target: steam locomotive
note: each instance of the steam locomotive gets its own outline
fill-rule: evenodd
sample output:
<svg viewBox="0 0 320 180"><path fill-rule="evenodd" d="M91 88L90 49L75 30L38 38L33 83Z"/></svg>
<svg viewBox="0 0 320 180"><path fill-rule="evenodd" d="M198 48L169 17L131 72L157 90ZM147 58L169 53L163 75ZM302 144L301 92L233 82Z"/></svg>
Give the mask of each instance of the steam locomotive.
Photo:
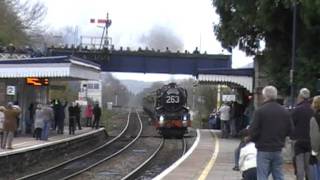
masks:
<svg viewBox="0 0 320 180"><path fill-rule="evenodd" d="M187 99L188 95L186 89L180 87L175 83L170 83L159 88L156 92L155 106L154 109L155 126L159 133L164 137L171 137L182 138L183 136L191 125L189 110L187 106Z"/></svg>

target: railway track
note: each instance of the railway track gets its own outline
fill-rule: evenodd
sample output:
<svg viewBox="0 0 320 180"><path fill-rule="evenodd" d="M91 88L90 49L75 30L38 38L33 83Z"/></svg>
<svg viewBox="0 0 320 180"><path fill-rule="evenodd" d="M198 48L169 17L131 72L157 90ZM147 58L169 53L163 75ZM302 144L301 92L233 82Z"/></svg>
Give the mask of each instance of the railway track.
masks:
<svg viewBox="0 0 320 180"><path fill-rule="evenodd" d="M140 136L143 128L141 119L137 111L133 113L130 111L128 115L127 122L125 127L120 134L111 140L100 146L86 153L64 162L47 169L19 178L19 180L30 179L68 179L84 172L110 159L118 155L132 145Z"/></svg>
<svg viewBox="0 0 320 180"><path fill-rule="evenodd" d="M162 140L159 146L153 154L146 160L140 164L137 168L133 170L128 174L124 177L120 179L122 180L137 179L151 179L160 173L165 169L168 167L186 153L187 149L187 145L185 137L181 139L181 144L180 148L176 149L177 146L176 146L179 140L175 139L172 139L168 140L162 139ZM175 154L171 153L175 151Z"/></svg>

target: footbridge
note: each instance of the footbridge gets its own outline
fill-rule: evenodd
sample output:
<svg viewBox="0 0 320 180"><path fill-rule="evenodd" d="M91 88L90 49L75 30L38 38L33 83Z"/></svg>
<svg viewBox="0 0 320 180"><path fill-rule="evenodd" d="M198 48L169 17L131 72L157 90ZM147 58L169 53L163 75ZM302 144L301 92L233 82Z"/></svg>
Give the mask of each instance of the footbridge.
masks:
<svg viewBox="0 0 320 180"><path fill-rule="evenodd" d="M47 56L59 56L66 55L88 60L92 61L100 65L101 71L112 72L122 72L145 73L183 74L196 76L200 83L223 84L233 87L245 88L249 92L253 92L253 68L239 69L232 69L231 65L232 61L231 55L214 54L216 55L209 54L172 52L167 51L165 52L146 50L140 50L134 51L119 49L121 50L110 50L106 49L94 50L71 48L58 48L50 47L47 52Z"/></svg>

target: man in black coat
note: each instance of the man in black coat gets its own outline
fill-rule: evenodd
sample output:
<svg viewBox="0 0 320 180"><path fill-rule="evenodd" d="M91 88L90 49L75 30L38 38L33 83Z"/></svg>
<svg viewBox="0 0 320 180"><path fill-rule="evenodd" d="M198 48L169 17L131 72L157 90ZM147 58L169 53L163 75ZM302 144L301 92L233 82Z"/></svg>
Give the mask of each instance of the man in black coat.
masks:
<svg viewBox="0 0 320 180"><path fill-rule="evenodd" d="M97 129L99 128L99 124L101 115L101 108L100 108L98 103L94 105L93 111L94 119L92 127L93 128L95 127Z"/></svg>
<svg viewBox="0 0 320 180"><path fill-rule="evenodd" d="M72 105L68 107L69 117L69 135L74 134L75 134L75 129L76 113L76 109L73 103Z"/></svg>
<svg viewBox="0 0 320 180"><path fill-rule="evenodd" d="M290 135L293 127L290 115L286 109L276 102L277 96L277 89L273 86L265 86L262 92L264 98L264 102L254 113L254 118L249 130L251 139L255 144L258 151L257 156L257 174L258 180L268 180L268 176L272 174L274 180L284 180L283 172L282 171L283 159L281 153L281 151L284 146L286 137Z"/></svg>
<svg viewBox="0 0 320 180"><path fill-rule="evenodd" d="M311 149L310 136L310 120L313 115L313 111L311 105L309 101L310 95L310 91L305 88L300 90L298 98L298 102L296 106L292 113L292 118L294 126L294 130L291 138L296 141L294 145L296 172L297 180L303 180L305 176L310 180L309 162Z"/></svg>
<svg viewBox="0 0 320 180"><path fill-rule="evenodd" d="M78 129L81 130L81 128L82 130L80 121L81 113L81 109L78 103L76 103L75 107L74 107L76 119L76 122L78 126Z"/></svg>

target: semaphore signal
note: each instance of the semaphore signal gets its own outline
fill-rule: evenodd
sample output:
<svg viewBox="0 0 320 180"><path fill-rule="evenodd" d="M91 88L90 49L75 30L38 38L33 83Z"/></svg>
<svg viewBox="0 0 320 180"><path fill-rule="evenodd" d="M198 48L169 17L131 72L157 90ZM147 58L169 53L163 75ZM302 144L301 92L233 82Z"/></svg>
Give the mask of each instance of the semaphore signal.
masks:
<svg viewBox="0 0 320 180"><path fill-rule="evenodd" d="M103 47L109 48L109 47L111 44L111 39L108 35L108 29L110 26L112 22L110 18L109 20L109 15L107 12L107 16L106 19L98 19L92 18L90 19L90 23L95 24L104 24L102 36L101 35L100 50Z"/></svg>

